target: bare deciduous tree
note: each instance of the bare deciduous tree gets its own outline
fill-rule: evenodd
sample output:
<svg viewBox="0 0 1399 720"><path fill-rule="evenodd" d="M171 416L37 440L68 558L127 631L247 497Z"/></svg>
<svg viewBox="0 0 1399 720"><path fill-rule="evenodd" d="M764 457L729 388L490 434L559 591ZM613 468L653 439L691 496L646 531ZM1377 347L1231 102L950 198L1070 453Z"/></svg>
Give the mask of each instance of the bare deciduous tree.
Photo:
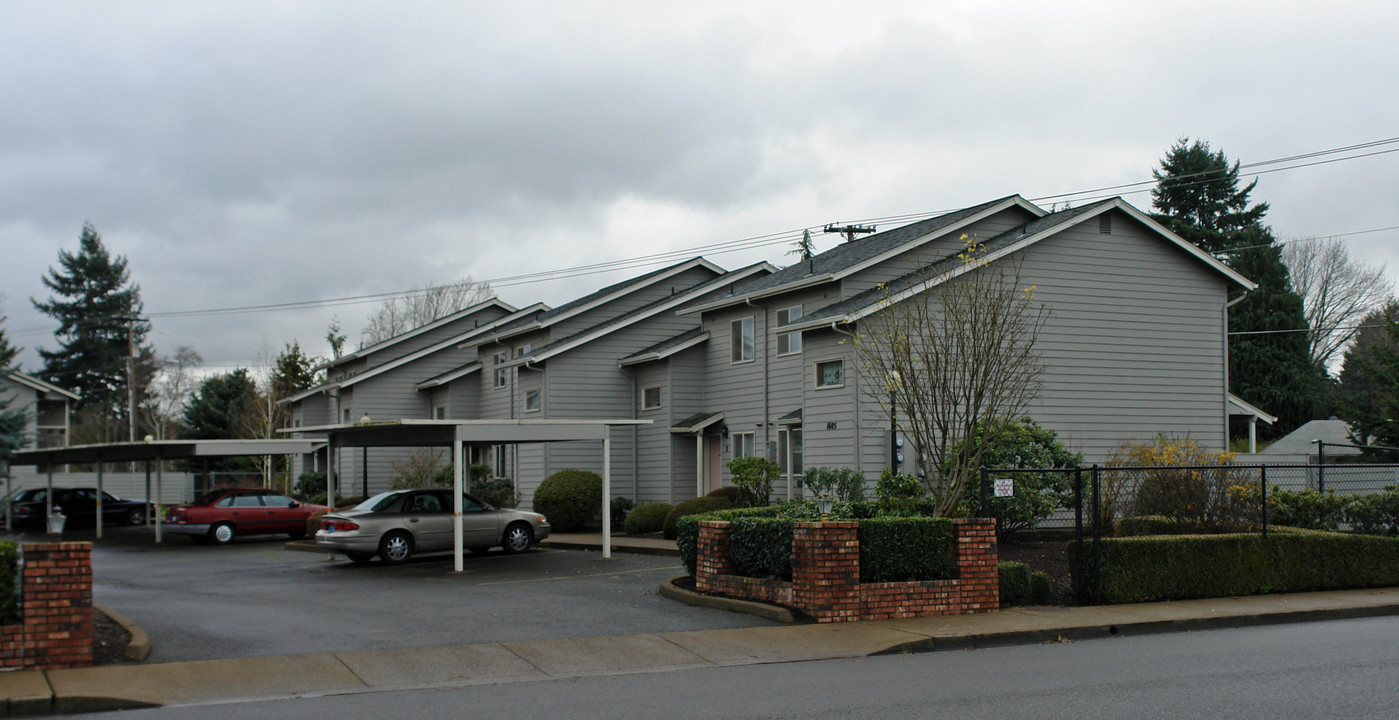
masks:
<svg viewBox="0 0 1399 720"><path fill-rule="evenodd" d="M446 285L421 288L414 287L403 295L387 299L369 316L367 325L362 333L361 348L373 345L491 298L495 295L488 283L477 282L469 276L463 280Z"/></svg>
<svg viewBox="0 0 1399 720"><path fill-rule="evenodd" d="M1039 393L1044 365L1035 347L1049 312L1034 299L1035 287L1022 286L1019 261L1011 256L992 262L984 246L964 235L965 250L884 288L883 307L862 321L854 341L860 362L870 378L893 389L901 430L908 440L938 515L952 514L991 441L964 442L982 427L984 436L999 422L1020 416ZM880 405L889 413L889 395L875 393Z"/></svg>
<svg viewBox="0 0 1399 720"><path fill-rule="evenodd" d="M161 440L168 439L174 434L173 429L178 422L184 405L200 382L194 371L204 362L199 353L190 346L179 346L173 357L164 357L157 359L155 378L150 382L146 402L141 405L143 424L154 431L155 438Z"/></svg>
<svg viewBox="0 0 1399 720"><path fill-rule="evenodd" d="M1294 291L1303 298L1311 359L1317 366L1325 368L1338 359L1338 354L1356 335L1360 321L1367 315L1383 307L1393 297L1394 285L1385 275L1386 267L1382 264L1377 267L1367 266L1353 259L1344 241L1339 238L1291 241L1284 246L1283 259L1289 270L1290 283Z"/></svg>

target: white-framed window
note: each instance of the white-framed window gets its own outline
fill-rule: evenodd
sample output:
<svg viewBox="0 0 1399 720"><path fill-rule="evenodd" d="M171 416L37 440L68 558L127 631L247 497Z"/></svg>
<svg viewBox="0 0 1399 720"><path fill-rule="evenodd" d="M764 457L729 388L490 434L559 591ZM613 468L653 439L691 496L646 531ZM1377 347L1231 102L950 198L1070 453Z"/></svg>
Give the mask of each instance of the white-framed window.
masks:
<svg viewBox="0 0 1399 720"><path fill-rule="evenodd" d="M844 386L844 368L843 359L836 359L818 361L815 365L815 385L817 389L840 387Z"/></svg>
<svg viewBox="0 0 1399 720"><path fill-rule="evenodd" d="M540 394L540 389L527 389L524 394L524 412L537 412L541 409Z"/></svg>
<svg viewBox="0 0 1399 720"><path fill-rule="evenodd" d="M660 386L645 387L642 392L642 410L648 410L660 409L662 403Z"/></svg>
<svg viewBox="0 0 1399 720"><path fill-rule="evenodd" d="M495 388L502 388L507 386L507 369L497 367L495 370L494 385ZM510 357L509 351L494 354L493 359L493 365L498 366L508 361Z"/></svg>
<svg viewBox="0 0 1399 720"><path fill-rule="evenodd" d="M755 436L755 432L741 432L731 434L733 445L733 458L752 457L756 456Z"/></svg>
<svg viewBox="0 0 1399 720"><path fill-rule="evenodd" d="M793 477L800 479L804 472L803 463L803 436L801 427L779 429L778 434L776 460L779 467L785 477Z"/></svg>
<svg viewBox="0 0 1399 720"><path fill-rule="evenodd" d="M799 330L795 332L779 333L777 339L777 355L797 354L802 352L802 334ZM778 328L794 323L801 318L803 314L802 307L800 305L778 310L776 314Z"/></svg>
<svg viewBox="0 0 1399 720"><path fill-rule="evenodd" d="M752 316L731 321L731 363L737 363L753 361L755 357L754 318Z"/></svg>
<svg viewBox="0 0 1399 720"><path fill-rule="evenodd" d="M525 344L520 346L515 349L515 357L520 357L530 352L532 348L532 344Z"/></svg>

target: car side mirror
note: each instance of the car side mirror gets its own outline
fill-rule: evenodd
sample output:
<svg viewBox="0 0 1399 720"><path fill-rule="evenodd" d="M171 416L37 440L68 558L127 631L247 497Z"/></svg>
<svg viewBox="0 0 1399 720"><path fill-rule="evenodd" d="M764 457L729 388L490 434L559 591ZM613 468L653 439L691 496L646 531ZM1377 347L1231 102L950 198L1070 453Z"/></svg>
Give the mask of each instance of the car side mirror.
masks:
<svg viewBox="0 0 1399 720"><path fill-rule="evenodd" d="M289 508L293 508L300 507L301 505L302 504L296 501L291 501L288 506Z"/></svg>

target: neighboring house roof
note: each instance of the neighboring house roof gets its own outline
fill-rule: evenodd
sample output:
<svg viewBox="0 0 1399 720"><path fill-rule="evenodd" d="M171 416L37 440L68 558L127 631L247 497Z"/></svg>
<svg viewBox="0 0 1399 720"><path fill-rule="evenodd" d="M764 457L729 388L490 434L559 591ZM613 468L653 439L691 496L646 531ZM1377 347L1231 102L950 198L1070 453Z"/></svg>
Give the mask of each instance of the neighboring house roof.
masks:
<svg viewBox="0 0 1399 720"><path fill-rule="evenodd" d="M639 288L659 282L697 267L702 267L722 276L725 270L700 256L661 269L619 282L542 313L533 318L522 319L502 327L493 335L492 340L499 340L546 327L570 318L628 294Z"/></svg>
<svg viewBox="0 0 1399 720"><path fill-rule="evenodd" d="M1187 241L1174 234L1151 218L1119 198L1110 199L1047 215L981 243L984 262L989 263L1028 247L1068 228L1087 221L1111 210L1119 210L1131 216L1172 244L1179 247L1239 287L1250 290L1256 287L1254 283ZM963 263L958 250L926 266L852 297L804 315L800 321L786 327L791 330L811 329L832 324L848 324L867 316L890 304L905 300L982 265Z"/></svg>
<svg viewBox="0 0 1399 720"><path fill-rule="evenodd" d="M1249 416L1254 417L1268 424L1273 424L1278 420L1277 416L1271 415L1231 393L1227 394L1230 407L1229 416Z"/></svg>
<svg viewBox="0 0 1399 720"><path fill-rule="evenodd" d="M1308 422L1259 451L1257 455L1315 455L1317 451L1317 439L1327 444L1353 445L1349 435L1349 427L1344 421L1336 419L1314 420ZM1327 449L1328 454L1334 451Z"/></svg>
<svg viewBox="0 0 1399 720"><path fill-rule="evenodd" d="M1046 212L1016 194L931 218L839 245L806 261L795 263L769 276L741 286L730 294L686 309L685 314L697 313L738 303L751 299L788 292L810 285L836 281L1012 207L1019 207L1036 216L1044 216Z"/></svg>
<svg viewBox="0 0 1399 720"><path fill-rule="evenodd" d="M376 354L395 345L471 315L493 305L513 315L518 309L494 297L487 300L438 319L367 347L362 348L321 364L316 370L327 369Z"/></svg>
<svg viewBox="0 0 1399 720"><path fill-rule="evenodd" d="M709 333L699 328L694 328L679 335L643 349L621 359L618 363L623 366L629 366L664 359L672 356L677 353L703 343L709 339Z"/></svg>
<svg viewBox="0 0 1399 720"><path fill-rule="evenodd" d="M17 384L26 386L34 390L44 393L55 393L76 401L80 399L79 395L71 391L63 389L45 381L17 370L13 370L8 374L0 376L0 380L11 380Z"/></svg>
<svg viewBox="0 0 1399 720"><path fill-rule="evenodd" d="M764 261L716 277L618 316L606 320L555 341L543 345L505 363L501 367L533 364L555 356L659 314L675 310L713 291L716 287L732 283L757 274L771 272L774 267Z"/></svg>
<svg viewBox="0 0 1399 720"><path fill-rule="evenodd" d="M460 346L472 339L488 334L503 324L513 321L519 314L533 312L541 308L542 303L512 312L513 313L437 343L337 381L328 382L277 401L277 404L286 404L305 399L329 390L348 387L440 351Z"/></svg>

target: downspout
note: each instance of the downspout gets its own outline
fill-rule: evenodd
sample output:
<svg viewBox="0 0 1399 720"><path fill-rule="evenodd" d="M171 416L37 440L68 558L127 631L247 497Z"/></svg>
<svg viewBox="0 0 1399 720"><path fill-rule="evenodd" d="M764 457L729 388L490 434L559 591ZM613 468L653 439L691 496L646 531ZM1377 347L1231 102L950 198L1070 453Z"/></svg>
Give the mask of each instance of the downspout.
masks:
<svg viewBox="0 0 1399 720"><path fill-rule="evenodd" d="M1247 296L1247 292L1232 300L1226 301L1222 311L1223 317L1223 331L1224 385L1225 393L1223 398L1224 406L1224 441L1223 448L1227 451L1230 446L1230 437L1229 426L1230 422L1229 405L1230 382L1229 361L1229 325L1228 316L1229 308L1243 300Z"/></svg>
<svg viewBox="0 0 1399 720"><path fill-rule="evenodd" d="M638 440L638 429L637 425L631 425L631 434L632 476L632 500L639 505L639 463ZM619 370L631 380L631 411L632 419L639 419L637 388L637 377L627 368L619 364Z"/></svg>
<svg viewBox="0 0 1399 720"><path fill-rule="evenodd" d="M847 376L853 376L852 389L855 397L854 408L855 412L854 429L855 435L854 440L855 450L854 454L855 460L855 468L856 473L862 473L862 433L861 410L859 383L861 373L857 371L853 373L847 373ZM851 338L852 348L857 337L855 333L843 330L838 327L838 321L833 321L830 327L834 332Z"/></svg>

